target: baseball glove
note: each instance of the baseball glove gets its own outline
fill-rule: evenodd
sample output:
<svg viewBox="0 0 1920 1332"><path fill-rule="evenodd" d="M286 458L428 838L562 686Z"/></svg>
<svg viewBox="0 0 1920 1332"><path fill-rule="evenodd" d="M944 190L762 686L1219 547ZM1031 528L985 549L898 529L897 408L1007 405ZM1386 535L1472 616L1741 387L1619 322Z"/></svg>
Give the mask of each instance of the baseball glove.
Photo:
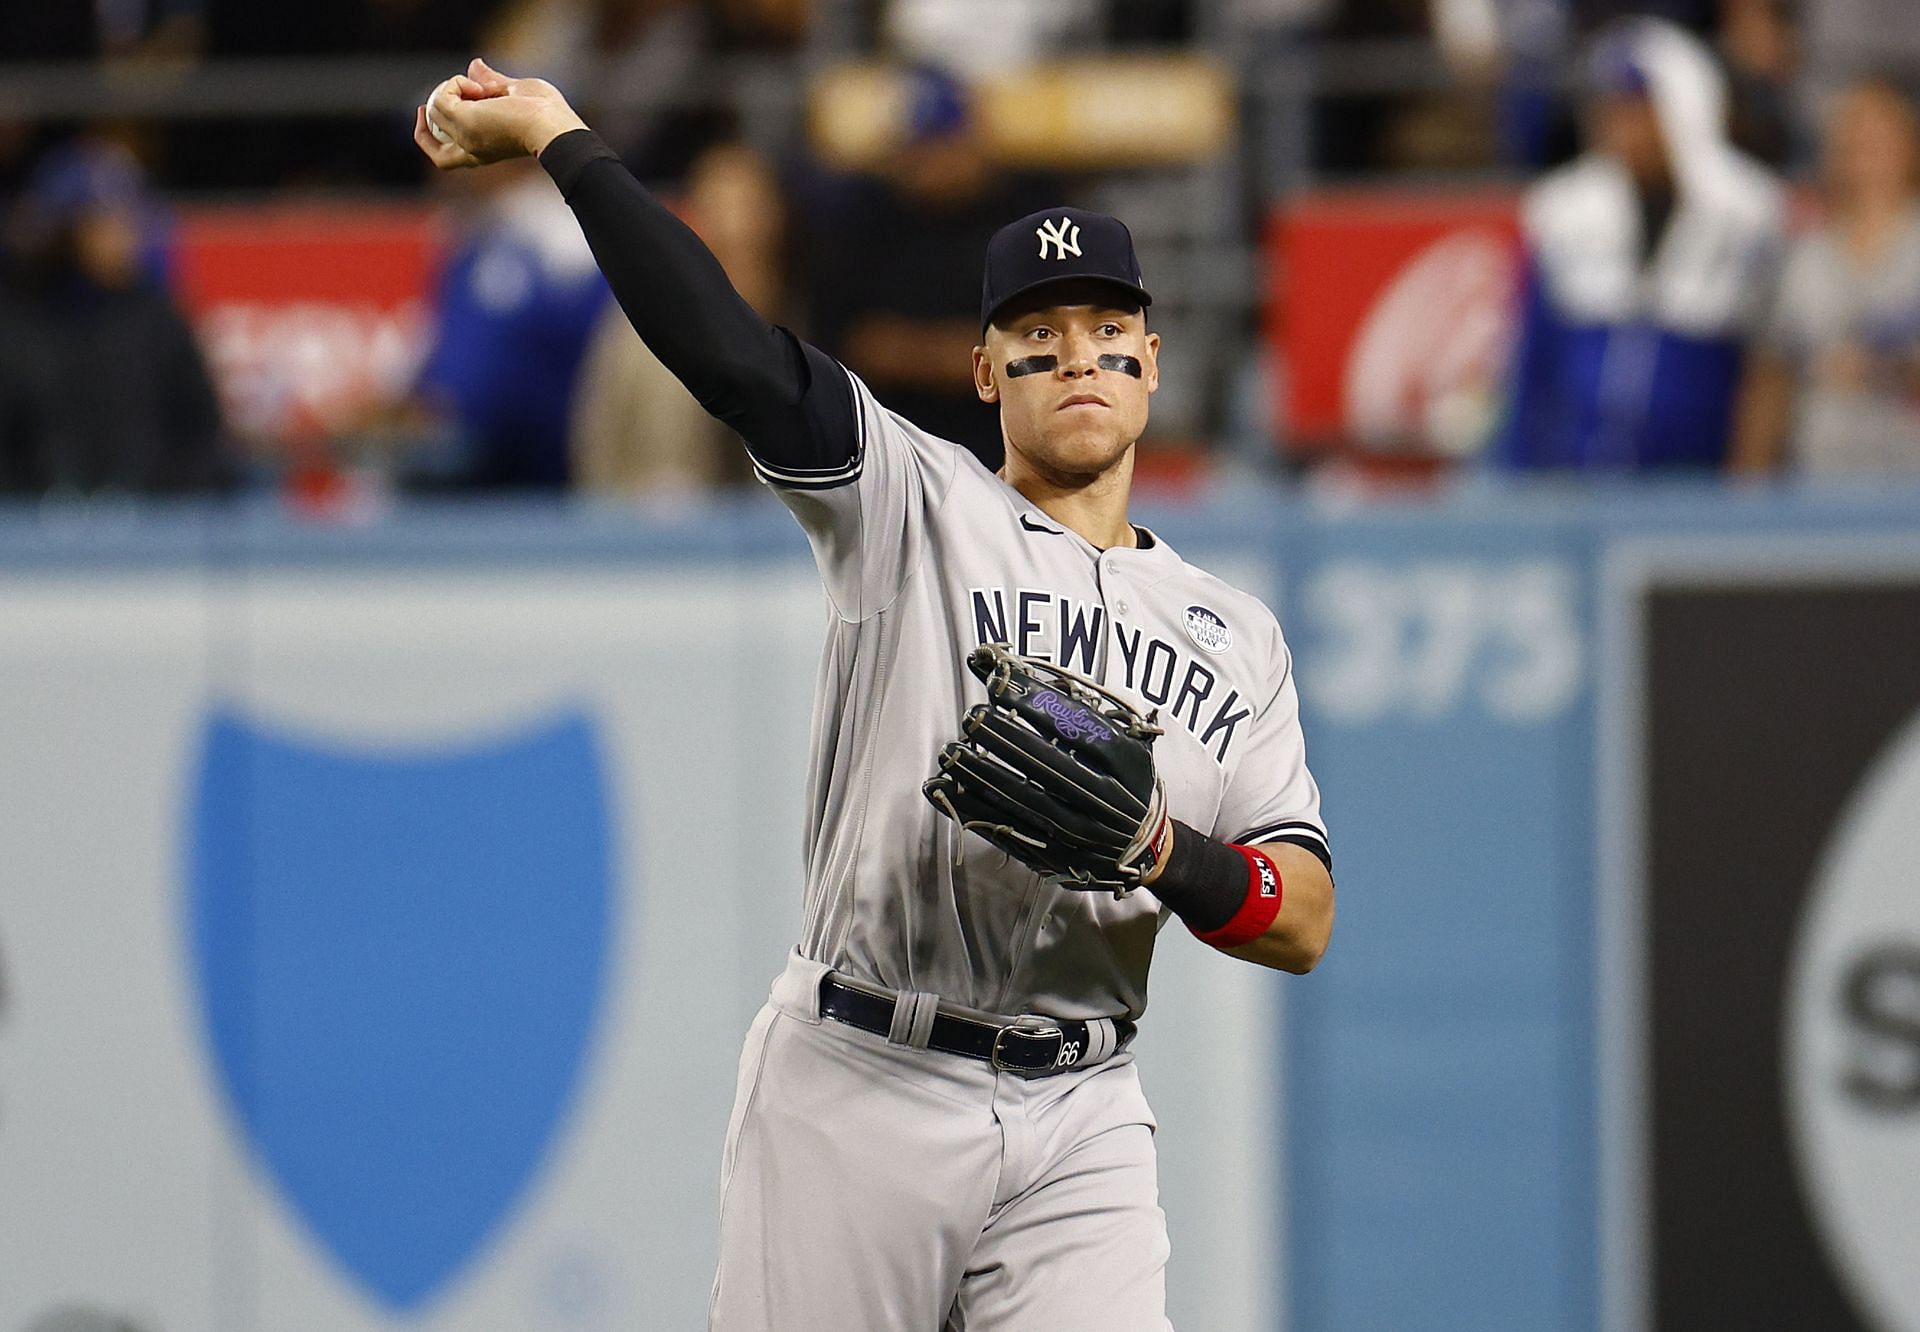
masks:
<svg viewBox="0 0 1920 1332"><path fill-rule="evenodd" d="M971 707L962 718L961 737L939 750L939 772L922 786L928 801L957 823L1062 887L1125 895L1158 863L1170 824L1163 784L1155 772L1151 744L1162 728L1122 699L1086 678L1043 661L1017 656L1001 645L984 645L968 655L967 666L987 686L988 702Z"/></svg>

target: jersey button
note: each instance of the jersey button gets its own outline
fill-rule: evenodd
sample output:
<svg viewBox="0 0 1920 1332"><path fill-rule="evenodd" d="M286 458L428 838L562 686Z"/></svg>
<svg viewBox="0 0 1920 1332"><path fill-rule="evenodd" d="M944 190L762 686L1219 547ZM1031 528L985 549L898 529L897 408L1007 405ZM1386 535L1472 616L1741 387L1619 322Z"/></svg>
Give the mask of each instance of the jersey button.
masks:
<svg viewBox="0 0 1920 1332"><path fill-rule="evenodd" d="M1123 615L1129 612L1129 608L1128 603L1124 600L1116 600L1114 603L1114 608L1116 612Z"/></svg>

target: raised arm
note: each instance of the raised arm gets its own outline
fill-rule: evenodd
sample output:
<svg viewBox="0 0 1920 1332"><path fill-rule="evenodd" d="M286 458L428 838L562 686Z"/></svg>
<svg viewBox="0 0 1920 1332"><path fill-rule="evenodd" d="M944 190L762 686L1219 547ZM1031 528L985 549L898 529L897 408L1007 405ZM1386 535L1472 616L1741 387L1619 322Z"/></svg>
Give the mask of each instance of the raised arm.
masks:
<svg viewBox="0 0 1920 1332"><path fill-rule="evenodd" d="M572 208L616 299L644 343L712 415L737 429L760 462L786 471L825 472L847 465L859 447L851 384L839 364L782 328L769 324L735 291L718 261L696 235L630 174L552 85L540 79L510 79L475 59L466 75L444 82L416 114L415 141L438 168L458 170L527 155L538 157Z"/></svg>

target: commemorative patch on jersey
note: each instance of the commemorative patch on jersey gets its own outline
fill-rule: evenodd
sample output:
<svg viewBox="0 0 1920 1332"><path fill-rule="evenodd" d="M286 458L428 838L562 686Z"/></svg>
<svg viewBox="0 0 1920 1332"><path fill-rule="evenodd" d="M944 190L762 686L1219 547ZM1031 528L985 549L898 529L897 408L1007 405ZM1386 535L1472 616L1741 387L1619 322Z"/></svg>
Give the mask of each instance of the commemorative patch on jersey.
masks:
<svg viewBox="0 0 1920 1332"><path fill-rule="evenodd" d="M1186 631L1193 642L1204 651L1214 654L1224 653L1232 646L1232 633L1225 621L1215 612L1203 606L1191 605L1185 609L1184 619Z"/></svg>

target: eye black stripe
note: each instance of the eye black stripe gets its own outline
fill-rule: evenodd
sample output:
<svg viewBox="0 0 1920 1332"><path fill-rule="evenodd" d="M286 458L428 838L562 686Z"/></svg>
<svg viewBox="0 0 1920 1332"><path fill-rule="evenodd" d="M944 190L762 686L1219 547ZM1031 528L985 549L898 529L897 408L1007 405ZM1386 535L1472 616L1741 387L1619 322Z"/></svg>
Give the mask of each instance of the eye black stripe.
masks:
<svg viewBox="0 0 1920 1332"><path fill-rule="evenodd" d="M1135 378L1142 378L1143 369L1140 361L1133 357L1121 354L1102 354L1097 359L1097 364L1100 369L1124 373Z"/></svg>
<svg viewBox="0 0 1920 1332"><path fill-rule="evenodd" d="M1037 373L1049 373L1058 368L1058 357L1054 355L1033 355L1008 362L1005 368L1007 378L1015 378Z"/></svg>

